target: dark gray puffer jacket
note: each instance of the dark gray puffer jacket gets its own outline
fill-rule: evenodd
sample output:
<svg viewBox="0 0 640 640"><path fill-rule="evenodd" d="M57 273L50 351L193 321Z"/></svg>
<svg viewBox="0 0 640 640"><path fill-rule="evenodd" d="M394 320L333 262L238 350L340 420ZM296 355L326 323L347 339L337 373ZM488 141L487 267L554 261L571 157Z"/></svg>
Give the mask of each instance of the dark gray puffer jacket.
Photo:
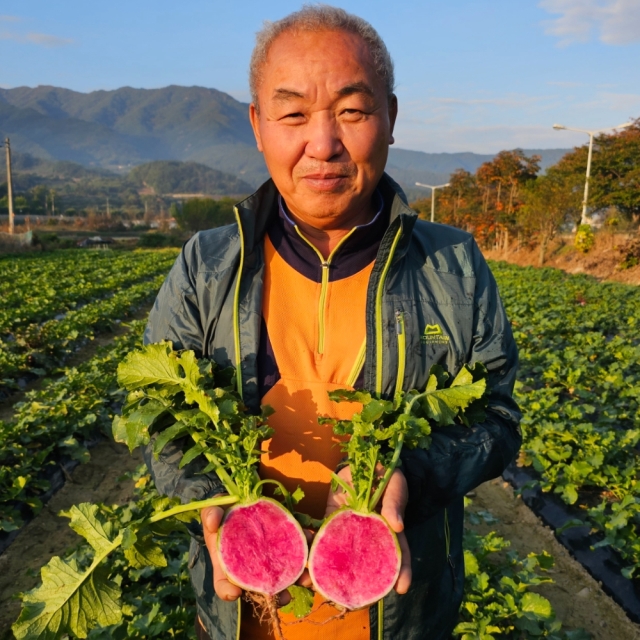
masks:
<svg viewBox="0 0 640 640"><path fill-rule="evenodd" d="M462 544L464 495L479 484L500 474L517 453L521 442L518 408L512 398L518 355L492 274L472 237L461 230L416 219L399 187L385 174L378 186L390 211L390 224L381 242L368 287L366 314L367 335L363 385L370 391L389 398L400 384L405 390L425 387L431 365L441 363L454 376L463 364L481 362L488 368L491 391L486 421L471 427L450 427L434 430L430 450L402 451L402 468L408 480L410 498L404 520L410 548L413 574L412 586L406 595L391 594L370 610L371 640L443 640L449 637L456 622L462 597L464 574ZM191 349L223 366L239 366L238 386L248 407L259 411L257 359L260 331L264 267L263 240L273 215L277 215L277 190L270 180L236 207L237 224L198 233L188 241L161 289L152 310L145 335L145 343L172 340L175 348ZM233 640L239 637L240 603L221 602L214 593L211 563L199 528L194 526L189 565L201 620L212 640ZM156 461L148 449L145 457L160 492L188 501L213 496L222 490L216 476L199 474L197 462L179 470L179 443L167 447Z"/></svg>

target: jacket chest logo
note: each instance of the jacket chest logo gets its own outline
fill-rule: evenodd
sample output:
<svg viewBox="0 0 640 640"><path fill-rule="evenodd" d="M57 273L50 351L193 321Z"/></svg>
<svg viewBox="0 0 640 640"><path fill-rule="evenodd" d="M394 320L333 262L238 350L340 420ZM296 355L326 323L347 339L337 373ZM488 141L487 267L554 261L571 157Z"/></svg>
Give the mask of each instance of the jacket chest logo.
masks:
<svg viewBox="0 0 640 640"><path fill-rule="evenodd" d="M450 340L449 336L444 334L440 325L438 324L427 324L421 337L421 342L424 344L448 344Z"/></svg>

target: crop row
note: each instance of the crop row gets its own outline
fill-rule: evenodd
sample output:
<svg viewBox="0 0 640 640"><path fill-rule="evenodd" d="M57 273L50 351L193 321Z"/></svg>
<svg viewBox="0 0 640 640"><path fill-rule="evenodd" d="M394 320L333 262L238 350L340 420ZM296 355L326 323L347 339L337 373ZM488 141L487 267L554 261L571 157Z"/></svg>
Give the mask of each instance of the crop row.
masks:
<svg viewBox="0 0 640 640"><path fill-rule="evenodd" d="M60 461L72 459L85 461L90 457L84 442L96 432L110 433L114 410L118 407L120 398L117 393L116 368L121 359L140 342L144 322L132 322L128 333L116 339L110 347L101 349L96 356L74 368L68 368L61 378L47 382L42 388L27 393L25 400L15 405L15 413L11 421L0 423L0 530L11 531L21 527L24 518L37 512L42 506L40 498L49 488L48 472L56 468Z"/></svg>
<svg viewBox="0 0 640 640"><path fill-rule="evenodd" d="M624 561L623 575L631 578L640 565L640 451L640 288L613 283L600 283L588 276L572 276L553 269L524 269L502 264L492 264L520 351L519 383L516 388L517 399L522 409L524 442L518 464L536 469L541 490L558 495L566 504L579 506L582 519L599 537L598 545L612 547Z"/></svg>
<svg viewBox="0 0 640 640"><path fill-rule="evenodd" d="M48 320L138 281L167 271L175 257L175 251L88 251L66 250L38 255L11 256L0 260L0 298L4 301L0 313L0 336L6 336L28 325Z"/></svg>
<svg viewBox="0 0 640 640"><path fill-rule="evenodd" d="M92 338L97 333L111 329L116 323L125 318L144 302L151 299L155 296L165 277L167 266L163 271L130 285L118 287L113 295L89 303L77 309L70 311L62 318L49 320L41 324L32 324L14 333L11 340L0 341L0 391L3 386L10 387L14 384L13 379L27 372L44 375L61 365L77 344Z"/></svg>

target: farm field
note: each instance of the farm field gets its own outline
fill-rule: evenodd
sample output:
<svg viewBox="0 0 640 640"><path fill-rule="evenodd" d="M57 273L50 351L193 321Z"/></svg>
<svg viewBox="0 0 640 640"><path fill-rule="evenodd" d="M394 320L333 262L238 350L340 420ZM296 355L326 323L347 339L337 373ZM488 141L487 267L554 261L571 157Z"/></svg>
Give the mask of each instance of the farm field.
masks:
<svg viewBox="0 0 640 640"><path fill-rule="evenodd" d="M47 375L63 364L72 351L101 332L109 331L114 325L126 318L158 289L177 254L176 250L152 251L83 251L68 250L50 253L45 257L33 254L0 258L0 293L3 303L0 313L0 397L17 388L20 379Z"/></svg>
<svg viewBox="0 0 640 640"><path fill-rule="evenodd" d="M600 282L585 276L570 276L556 270L517 267L503 263L491 264L519 344L521 361L517 396L523 410L524 443L518 466L531 472L529 483L545 498L566 506L574 530L583 531L588 545L609 549L619 575L634 588L640 577L638 442L640 438L640 291L636 287ZM62 532L36 550L35 539L46 530L43 517L51 521L51 511L71 506L57 502L66 492L67 500L121 502L117 517L126 518L155 497L144 470L133 471L136 461L115 444L97 443L100 433L107 433L122 396L116 390L115 369L121 358L139 342L144 322L133 321L129 330L84 362L63 370L25 395L10 418L0 423L0 531L0 542L14 540L0 556L0 567L6 566L29 549L31 572L75 540ZM539 533L537 540L548 541L548 547L527 543L527 530L546 531L521 502L515 508L531 515L509 519L509 505L519 501L511 496L498 500L499 485L479 489L469 507L467 546L467 594L456 638L548 638L578 640L589 637L575 628L586 627L596 640L637 638L639 628L599 590L587 615L580 616L567 604L578 595L598 590L598 585L570 560L549 534ZM8 317L6 335L16 335L27 328L63 322L74 311L108 300L122 300L106 310L107 324L92 321L100 312L88 317L79 333L43 356L44 374L54 373L75 346L128 316L153 298L177 252L173 251L114 253L119 262L86 263L85 290L64 279L78 264L62 253L33 257L24 270L51 280L51 291L43 299L27 277L24 281L25 296L19 320ZM125 597L124 620L119 626L89 633L91 638L193 637L190 615L182 607L192 599L186 575L184 538L172 537L168 543L169 566L135 571L118 560L129 594ZM101 469L91 453L107 446L130 474L129 481ZM14 370L7 369L8 390L31 365L30 354L43 354L42 346L31 345L15 352L24 357ZM19 605L7 602L12 614L0 616L0 637L12 638L7 625L17 617ZM55 473L68 476L66 486L45 506ZM80 566L87 562L88 549L81 546L72 552ZM18 582L22 590L35 585L38 579L25 574ZM0 585L1 599L9 598L10 584ZM59 264L58 271L45 263L48 257ZM54 330L45 335L63 336L66 329ZM85 252L102 258L113 252ZM511 536L517 557L507 550ZM41 301L27 304L27 294ZM557 557L555 567L546 551Z"/></svg>

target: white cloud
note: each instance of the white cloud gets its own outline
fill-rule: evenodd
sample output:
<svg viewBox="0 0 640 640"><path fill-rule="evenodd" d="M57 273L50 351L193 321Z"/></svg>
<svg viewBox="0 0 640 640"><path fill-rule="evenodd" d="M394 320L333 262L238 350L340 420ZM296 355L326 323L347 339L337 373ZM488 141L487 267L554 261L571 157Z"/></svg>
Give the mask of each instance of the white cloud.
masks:
<svg viewBox="0 0 640 640"><path fill-rule="evenodd" d="M5 31L0 33L0 40L12 40L21 43L33 44L50 48L55 48L69 45L75 42L71 39L58 37L54 35L32 32L25 34L21 34Z"/></svg>
<svg viewBox="0 0 640 640"><path fill-rule="evenodd" d="M577 42L588 42L595 34L602 43L613 45L621 45L640 42L640 2L636 0L542 0L538 6L552 14L559 14L559 16L544 23L546 33L558 37L560 45L564 46Z"/></svg>
<svg viewBox="0 0 640 640"><path fill-rule="evenodd" d="M413 124L400 122L394 133L396 147L430 152L454 152L497 153L500 149L529 148L569 148L583 139L576 135L575 139L559 136L550 126L534 125L510 126L467 126L455 124L445 127L417 127Z"/></svg>

